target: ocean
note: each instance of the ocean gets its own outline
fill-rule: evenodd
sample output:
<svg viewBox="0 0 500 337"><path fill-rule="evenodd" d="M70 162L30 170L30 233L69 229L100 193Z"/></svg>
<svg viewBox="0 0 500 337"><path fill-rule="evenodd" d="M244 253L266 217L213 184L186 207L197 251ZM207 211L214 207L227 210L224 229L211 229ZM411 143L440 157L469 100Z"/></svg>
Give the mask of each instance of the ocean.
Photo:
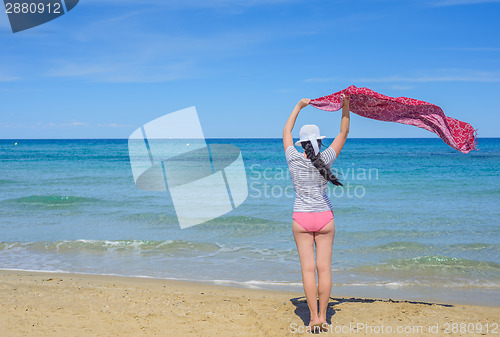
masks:
<svg viewBox="0 0 500 337"><path fill-rule="evenodd" d="M0 140L0 269L48 271L119 275L188 280L243 287L302 291L300 265L291 229L294 194L286 163L281 139L207 139L208 144L231 144L240 148L247 175L248 196L241 206L220 217L192 227L181 229L169 193L142 191L135 186L131 168L126 139L100 140ZM334 206L336 230L333 253L333 295L365 296L493 305L500 305L500 138L478 138L478 150L465 155L452 149L437 138L406 139L349 139L333 166L345 186L335 188L330 184L328 192Z"/></svg>

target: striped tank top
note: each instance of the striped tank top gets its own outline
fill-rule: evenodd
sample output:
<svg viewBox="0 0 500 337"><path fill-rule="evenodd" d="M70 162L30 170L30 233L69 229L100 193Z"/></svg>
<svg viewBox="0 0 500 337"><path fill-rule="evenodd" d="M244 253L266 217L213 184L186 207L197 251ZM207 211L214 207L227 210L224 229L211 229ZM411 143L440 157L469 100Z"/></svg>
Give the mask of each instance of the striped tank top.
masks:
<svg viewBox="0 0 500 337"><path fill-rule="evenodd" d="M312 164L310 160L305 158L303 154L298 152L294 146L290 146L286 149L285 154L290 174L296 194L294 206L294 212L320 212L333 210L331 202L327 194L327 185L328 181L321 175L316 167ZM329 169L331 167L336 158L336 154L333 148L329 147L319 154Z"/></svg>

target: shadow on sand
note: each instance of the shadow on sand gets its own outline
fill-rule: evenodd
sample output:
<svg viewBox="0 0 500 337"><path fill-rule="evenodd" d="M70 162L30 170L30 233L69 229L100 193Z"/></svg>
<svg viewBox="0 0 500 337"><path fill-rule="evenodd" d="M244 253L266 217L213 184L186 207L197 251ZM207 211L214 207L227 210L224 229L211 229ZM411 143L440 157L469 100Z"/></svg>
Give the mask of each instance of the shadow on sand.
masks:
<svg viewBox="0 0 500 337"><path fill-rule="evenodd" d="M447 304L443 304L427 302L419 301L398 300L386 299L376 299L354 298L334 298L330 297L327 309L327 314L326 318L329 325L332 324L331 320L336 311L334 306L344 303L348 302L353 303L372 303L377 302L400 303L420 304L429 305L437 305L447 307L453 307L453 305ZM295 313L302 320L304 325L308 325L310 320L310 313L305 296L301 297L291 298L290 300L292 304L296 306Z"/></svg>

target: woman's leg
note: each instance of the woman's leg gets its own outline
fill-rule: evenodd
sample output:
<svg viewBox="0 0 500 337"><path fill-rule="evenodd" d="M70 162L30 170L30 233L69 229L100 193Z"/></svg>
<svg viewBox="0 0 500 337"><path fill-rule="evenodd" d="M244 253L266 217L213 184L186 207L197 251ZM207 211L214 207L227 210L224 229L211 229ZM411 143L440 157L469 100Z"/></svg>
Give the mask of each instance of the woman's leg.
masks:
<svg viewBox="0 0 500 337"><path fill-rule="evenodd" d="M294 238L296 243L301 265L303 286L311 316L311 320L309 325L315 324L319 322L317 303L317 288L315 274L316 264L315 266L314 249L314 233L308 232L303 228L294 220L293 221L292 227Z"/></svg>
<svg viewBox="0 0 500 337"><path fill-rule="evenodd" d="M318 285L319 307L319 311L318 316L321 322L326 322L326 313L331 292L331 287L332 283L331 278L331 271L332 249L335 232L334 218L329 223L318 232L315 233L314 239L316 246L316 262L318 274Z"/></svg>

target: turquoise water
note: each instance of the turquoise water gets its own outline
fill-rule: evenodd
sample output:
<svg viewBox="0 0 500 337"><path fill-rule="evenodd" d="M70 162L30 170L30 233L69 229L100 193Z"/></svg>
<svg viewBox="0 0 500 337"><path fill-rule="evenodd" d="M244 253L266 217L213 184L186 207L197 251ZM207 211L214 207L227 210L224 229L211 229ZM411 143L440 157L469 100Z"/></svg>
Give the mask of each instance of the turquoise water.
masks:
<svg viewBox="0 0 500 337"><path fill-rule="evenodd" d="M291 219L294 195L280 139L209 139L208 143L234 144L241 149L247 173L249 196L239 208L207 223L181 230L169 194L164 192L146 192L135 188L128 155L127 140L17 140L0 140L0 268L127 275L196 280L243 286L301 290L300 266L291 230ZM500 303L500 139L479 138L479 150L466 155L449 148L439 139L349 139L334 166L344 184L343 188L328 187L334 208L336 230L333 258L334 293L337 287L381 287L387 289L434 289L436 294L465 291L475 297L475 303Z"/></svg>

